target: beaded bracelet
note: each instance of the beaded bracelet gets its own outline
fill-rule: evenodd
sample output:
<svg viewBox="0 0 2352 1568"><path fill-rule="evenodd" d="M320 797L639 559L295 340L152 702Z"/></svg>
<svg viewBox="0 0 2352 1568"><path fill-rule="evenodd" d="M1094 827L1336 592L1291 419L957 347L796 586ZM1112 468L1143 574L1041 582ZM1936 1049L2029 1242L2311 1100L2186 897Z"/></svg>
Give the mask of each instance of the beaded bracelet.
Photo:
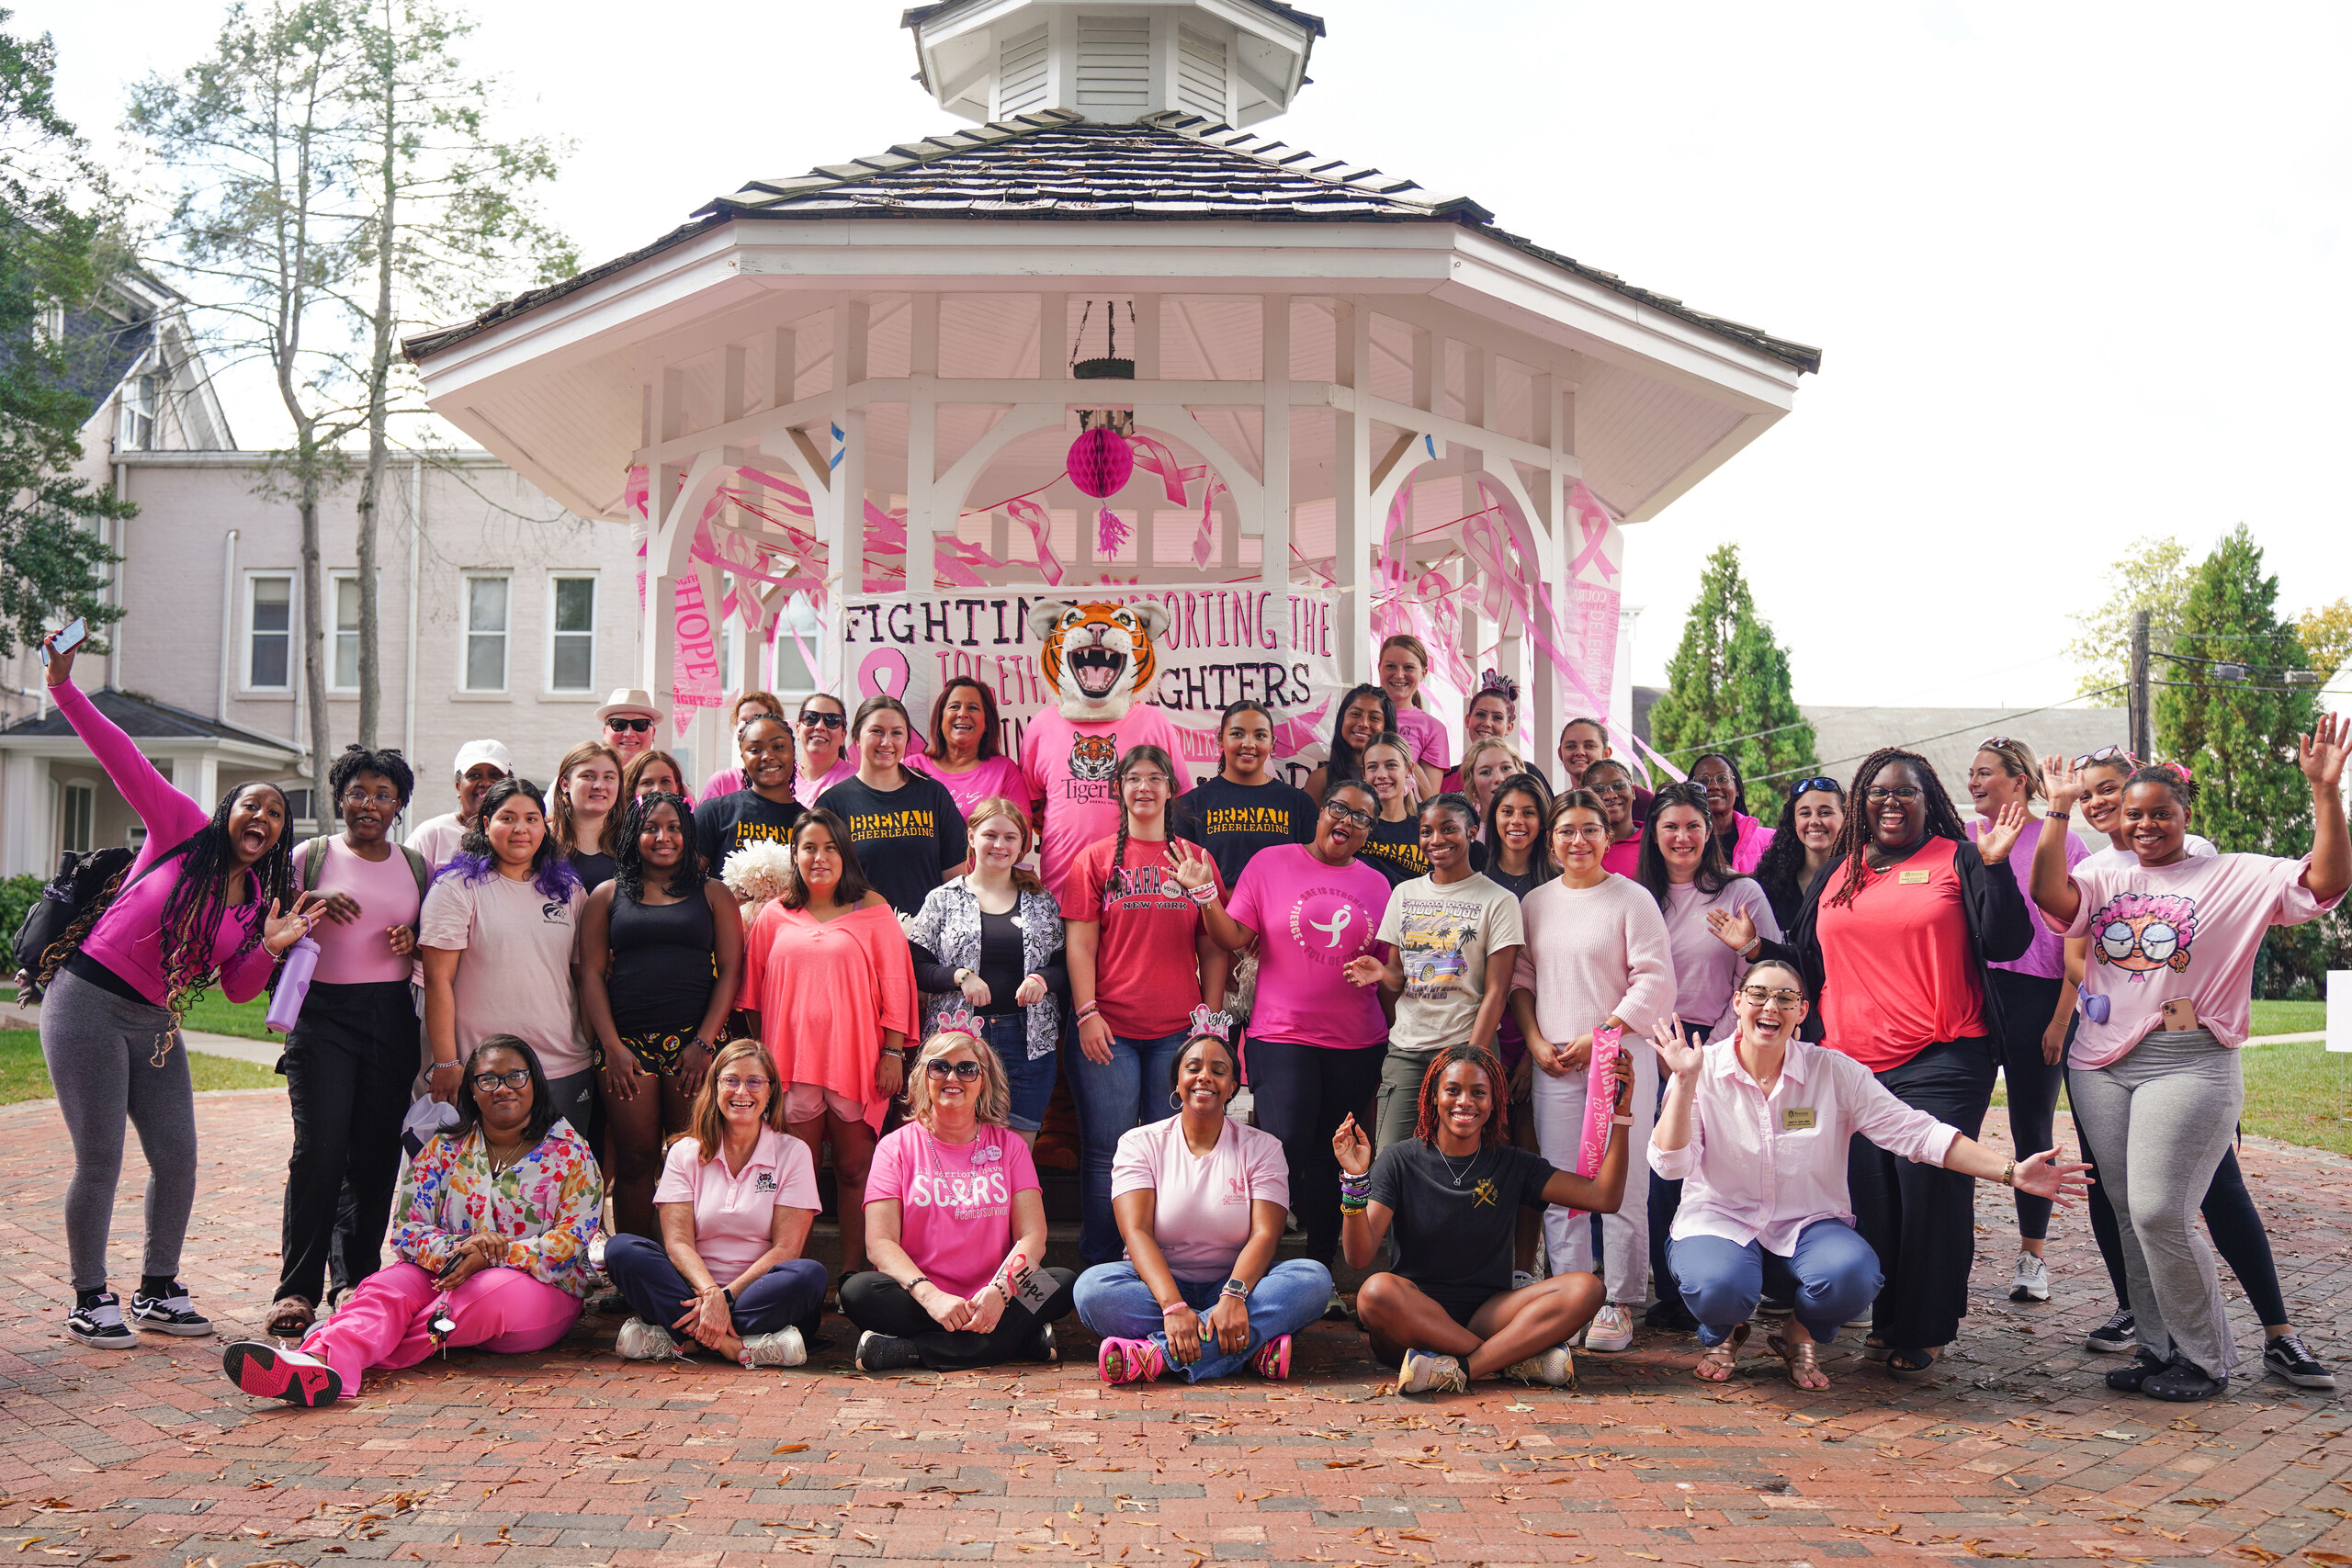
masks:
<svg viewBox="0 0 2352 1568"><path fill-rule="evenodd" d="M1217 891L1214 882L1208 882L1188 889L1189 895L1196 904L1204 907L1217 898Z"/></svg>
<svg viewBox="0 0 2352 1568"><path fill-rule="evenodd" d="M1342 1195L1340 1207L1343 1215L1365 1213L1368 1207L1368 1199L1360 1196L1352 1197Z"/></svg>

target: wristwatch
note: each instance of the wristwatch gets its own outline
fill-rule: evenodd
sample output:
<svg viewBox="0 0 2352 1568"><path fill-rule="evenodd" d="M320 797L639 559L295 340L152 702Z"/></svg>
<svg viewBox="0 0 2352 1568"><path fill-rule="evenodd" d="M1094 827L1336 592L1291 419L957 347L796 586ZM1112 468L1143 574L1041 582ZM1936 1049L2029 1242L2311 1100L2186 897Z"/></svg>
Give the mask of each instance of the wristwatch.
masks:
<svg viewBox="0 0 2352 1568"><path fill-rule="evenodd" d="M1233 1277L1227 1280L1221 1289L1221 1295L1246 1299L1250 1293L1250 1287L1238 1277Z"/></svg>

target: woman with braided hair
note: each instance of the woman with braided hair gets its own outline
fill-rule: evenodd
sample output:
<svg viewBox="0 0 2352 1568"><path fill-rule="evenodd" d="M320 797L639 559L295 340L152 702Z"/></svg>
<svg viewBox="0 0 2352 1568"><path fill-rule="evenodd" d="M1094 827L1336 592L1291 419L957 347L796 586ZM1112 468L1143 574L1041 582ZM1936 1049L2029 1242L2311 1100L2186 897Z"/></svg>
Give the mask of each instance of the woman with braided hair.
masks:
<svg viewBox="0 0 2352 1568"><path fill-rule="evenodd" d="M1742 912L1713 922L1717 938L1744 956L1792 958L1821 1007L1826 1045L1861 1062L1896 1099L1974 1139L1989 1104L1995 1076L1994 1042L2003 1035L2002 997L1985 977L1988 962L2018 959L2031 945L2036 923L2006 862L2028 818L2015 802L1984 826L1974 843L1929 762L1916 752L1883 748L1865 759L1855 776L1833 863L1798 909L1786 944L1765 942ZM1884 1351L1889 1371L1901 1378L1928 1374L1967 1311L1967 1283L1974 1250L1973 1190L1967 1176L1915 1163L1858 1137L1849 1145L1849 1184L1858 1233L1871 1246L1886 1273L1887 1288L1877 1297L1867 1352Z"/></svg>
<svg viewBox="0 0 2352 1568"><path fill-rule="evenodd" d="M1512 1146L1508 1127L1508 1089L1500 1065L1490 1051L1465 1043L1439 1052L1421 1081L1414 1136L1373 1155L1370 1142L1351 1115L1333 1138L1342 1173L1343 1247L1351 1268L1370 1269L1384 1238L1390 1244L1394 1269L1365 1277L1355 1305L1376 1358L1399 1361L1397 1393L1464 1392L1474 1379L1501 1375L1532 1384L1571 1386L1575 1377L1568 1345L1602 1303L1602 1285L1590 1272L1563 1271L1523 1287L1511 1287L1514 1217L1519 1209L1559 1204L1602 1213L1615 1211L1623 1197L1626 1170L1630 1055L1618 1056L1615 1124L1595 1175L1562 1172L1541 1156Z"/></svg>
<svg viewBox="0 0 2352 1568"><path fill-rule="evenodd" d="M131 1343L131 1328L188 1337L212 1332L176 1278L195 1189L197 1160L192 1087L177 1032L186 1010L217 978L230 1001L244 1001L261 993L277 957L309 931L318 898L294 893L288 837L292 816L283 791L268 783L232 785L209 815L164 778L130 739L71 682L74 652L56 650L54 633L42 643L49 694L146 827L146 837L113 898L48 983L40 1030L45 1059L74 1146L75 1166L65 1197L65 1224L75 1297L65 1331L82 1343L119 1348ZM142 1273L128 1326L118 1296L107 1289L107 1248L120 1168L126 1116L138 1134L150 1170Z"/></svg>

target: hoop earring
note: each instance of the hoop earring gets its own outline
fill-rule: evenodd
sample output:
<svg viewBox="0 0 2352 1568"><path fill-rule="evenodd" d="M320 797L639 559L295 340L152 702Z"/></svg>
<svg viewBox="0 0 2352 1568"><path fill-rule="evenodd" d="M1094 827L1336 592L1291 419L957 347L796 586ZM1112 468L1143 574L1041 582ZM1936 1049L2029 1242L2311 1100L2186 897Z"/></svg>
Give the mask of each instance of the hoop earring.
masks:
<svg viewBox="0 0 2352 1568"><path fill-rule="evenodd" d="M1182 1112L1182 1099L1180 1090L1171 1089L1169 1094L1169 1101L1171 1111Z"/></svg>

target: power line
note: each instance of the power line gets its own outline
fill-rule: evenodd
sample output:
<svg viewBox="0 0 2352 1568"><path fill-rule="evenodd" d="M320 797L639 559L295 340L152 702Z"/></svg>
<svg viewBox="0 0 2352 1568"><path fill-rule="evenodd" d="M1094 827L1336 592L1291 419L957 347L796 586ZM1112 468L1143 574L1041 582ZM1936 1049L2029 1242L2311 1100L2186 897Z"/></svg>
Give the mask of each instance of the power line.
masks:
<svg viewBox="0 0 2352 1568"><path fill-rule="evenodd" d="M2014 720L2063 707L2071 703L2105 695L2124 689L2120 683L2075 695L2052 704L1978 722L1947 732L1896 743L1902 749L1910 749L1984 728L1988 724L2007 724ZM1861 760L1870 753L1860 753L1818 764L1815 769L1791 769L1749 779L1750 784L1766 783L1777 778L1803 773L1806 774Z"/></svg>

